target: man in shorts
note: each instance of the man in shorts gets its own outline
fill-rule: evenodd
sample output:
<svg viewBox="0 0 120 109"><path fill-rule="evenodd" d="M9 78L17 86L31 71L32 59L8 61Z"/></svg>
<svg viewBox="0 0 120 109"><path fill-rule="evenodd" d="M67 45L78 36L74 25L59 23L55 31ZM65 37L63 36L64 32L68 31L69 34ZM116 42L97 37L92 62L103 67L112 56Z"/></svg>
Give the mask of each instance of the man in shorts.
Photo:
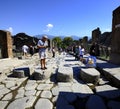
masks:
<svg viewBox="0 0 120 109"><path fill-rule="evenodd" d="M39 49L39 55L40 59L41 69L43 70L47 69L46 64L46 60L45 62L46 58L46 49L48 46L48 42L47 44L48 37L47 36L43 36L42 39L39 40L37 45Z"/></svg>

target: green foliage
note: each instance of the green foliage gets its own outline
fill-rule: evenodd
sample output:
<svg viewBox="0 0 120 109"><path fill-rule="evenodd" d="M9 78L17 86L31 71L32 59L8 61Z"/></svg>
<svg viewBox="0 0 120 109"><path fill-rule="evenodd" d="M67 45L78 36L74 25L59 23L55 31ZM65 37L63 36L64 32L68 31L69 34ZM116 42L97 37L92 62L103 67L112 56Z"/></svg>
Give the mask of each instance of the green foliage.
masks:
<svg viewBox="0 0 120 109"><path fill-rule="evenodd" d="M59 47L57 48L61 47L62 43L62 39L58 36L59 37L54 37L52 40L52 42L55 44L53 45Z"/></svg>

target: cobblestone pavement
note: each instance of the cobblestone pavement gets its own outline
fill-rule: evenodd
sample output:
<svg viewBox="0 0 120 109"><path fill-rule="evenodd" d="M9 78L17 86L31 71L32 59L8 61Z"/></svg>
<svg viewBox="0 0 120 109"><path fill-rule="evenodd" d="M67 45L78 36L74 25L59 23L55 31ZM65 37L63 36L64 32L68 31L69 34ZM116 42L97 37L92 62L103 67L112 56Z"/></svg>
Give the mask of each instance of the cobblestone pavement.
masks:
<svg viewBox="0 0 120 109"><path fill-rule="evenodd" d="M47 68L49 69L44 70L44 71L40 69L39 59L38 58L38 54L33 57L29 57L28 59L17 60L9 60L9 63L6 63L7 60L1 60L0 65L1 63L0 86L0 109L120 109L120 90L109 83L109 81L104 78L102 74L100 77L99 84L95 85L91 83L86 83L80 79L80 73L81 67L85 67L84 66L80 61L75 61L74 57L63 53L60 55L58 55L54 58L48 58L47 61ZM57 73L59 68L63 68L62 67L72 68L73 70L73 78L68 82L58 82L57 77ZM18 67L23 67L21 68L28 67L30 70L30 77L18 78L11 76L13 68L20 68ZM35 80L34 76L33 75L36 70L45 76L39 80Z"/></svg>

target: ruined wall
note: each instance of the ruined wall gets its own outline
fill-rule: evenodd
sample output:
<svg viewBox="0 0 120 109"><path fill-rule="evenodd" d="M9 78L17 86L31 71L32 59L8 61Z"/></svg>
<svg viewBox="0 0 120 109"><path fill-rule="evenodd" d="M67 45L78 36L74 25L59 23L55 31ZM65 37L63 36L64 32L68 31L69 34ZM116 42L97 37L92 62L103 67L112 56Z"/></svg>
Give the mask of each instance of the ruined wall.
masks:
<svg viewBox="0 0 120 109"><path fill-rule="evenodd" d="M112 16L113 16L112 21L112 32L115 28L120 27L120 6L114 10Z"/></svg>
<svg viewBox="0 0 120 109"><path fill-rule="evenodd" d="M6 31L0 30L0 48L1 50L0 55L1 57L0 58L12 58L13 57L12 48L12 40L11 33L8 31Z"/></svg>
<svg viewBox="0 0 120 109"><path fill-rule="evenodd" d="M86 35L84 38L83 36L82 42L84 47L87 52L88 50L88 37Z"/></svg>
<svg viewBox="0 0 120 109"><path fill-rule="evenodd" d="M101 35L101 32L99 28L98 28L92 31L92 42L98 42Z"/></svg>
<svg viewBox="0 0 120 109"><path fill-rule="evenodd" d="M111 45L111 49L110 62L117 64L120 64L120 7L117 8L117 9L113 11L113 15L112 26L112 34Z"/></svg>

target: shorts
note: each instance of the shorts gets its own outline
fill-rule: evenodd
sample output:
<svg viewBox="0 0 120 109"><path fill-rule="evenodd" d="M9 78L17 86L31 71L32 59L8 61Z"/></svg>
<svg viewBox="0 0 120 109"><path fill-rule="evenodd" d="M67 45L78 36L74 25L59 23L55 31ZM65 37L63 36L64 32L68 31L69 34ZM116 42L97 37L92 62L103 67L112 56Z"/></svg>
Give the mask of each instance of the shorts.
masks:
<svg viewBox="0 0 120 109"><path fill-rule="evenodd" d="M43 51L38 53L40 54L39 55L40 59L46 59L46 53Z"/></svg>

